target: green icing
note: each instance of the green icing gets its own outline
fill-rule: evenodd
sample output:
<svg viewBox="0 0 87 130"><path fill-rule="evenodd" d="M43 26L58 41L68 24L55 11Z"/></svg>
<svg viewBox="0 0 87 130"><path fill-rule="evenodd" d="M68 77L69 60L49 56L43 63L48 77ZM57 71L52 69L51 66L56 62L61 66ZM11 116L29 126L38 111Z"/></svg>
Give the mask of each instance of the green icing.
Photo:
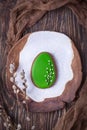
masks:
<svg viewBox="0 0 87 130"><path fill-rule="evenodd" d="M56 71L54 62L52 57L49 53L45 52L43 52L39 54L35 59L32 65L31 73L31 77L33 82L35 85L36 86L39 88L43 88L42 89L51 87L55 82L56 78Z"/></svg>

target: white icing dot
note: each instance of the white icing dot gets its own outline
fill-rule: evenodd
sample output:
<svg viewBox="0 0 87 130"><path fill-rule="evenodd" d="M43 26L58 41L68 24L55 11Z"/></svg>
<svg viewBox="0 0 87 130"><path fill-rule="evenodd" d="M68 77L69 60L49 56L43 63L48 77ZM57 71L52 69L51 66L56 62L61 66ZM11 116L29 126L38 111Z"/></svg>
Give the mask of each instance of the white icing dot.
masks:
<svg viewBox="0 0 87 130"><path fill-rule="evenodd" d="M49 81L52 82L52 80Z"/></svg>
<svg viewBox="0 0 87 130"><path fill-rule="evenodd" d="M55 69L52 68L51 70L53 71Z"/></svg>
<svg viewBox="0 0 87 130"><path fill-rule="evenodd" d="M49 77L46 78L49 79Z"/></svg>
<svg viewBox="0 0 87 130"><path fill-rule="evenodd" d="M49 63L52 61L48 60Z"/></svg>
<svg viewBox="0 0 87 130"><path fill-rule="evenodd" d="M45 72L48 74L48 71Z"/></svg>
<svg viewBox="0 0 87 130"><path fill-rule="evenodd" d="M51 71L52 71L51 67L50 70Z"/></svg>
<svg viewBox="0 0 87 130"><path fill-rule="evenodd" d="M54 74L52 73L54 72L50 72L50 75Z"/></svg>
<svg viewBox="0 0 87 130"><path fill-rule="evenodd" d="M52 74L54 75L54 71Z"/></svg>
<svg viewBox="0 0 87 130"><path fill-rule="evenodd" d="M48 64L49 65L51 65L50 61Z"/></svg>
<svg viewBox="0 0 87 130"><path fill-rule="evenodd" d="M46 82L47 85L50 83Z"/></svg>
<svg viewBox="0 0 87 130"><path fill-rule="evenodd" d="M53 67L53 64L51 64L51 67Z"/></svg>

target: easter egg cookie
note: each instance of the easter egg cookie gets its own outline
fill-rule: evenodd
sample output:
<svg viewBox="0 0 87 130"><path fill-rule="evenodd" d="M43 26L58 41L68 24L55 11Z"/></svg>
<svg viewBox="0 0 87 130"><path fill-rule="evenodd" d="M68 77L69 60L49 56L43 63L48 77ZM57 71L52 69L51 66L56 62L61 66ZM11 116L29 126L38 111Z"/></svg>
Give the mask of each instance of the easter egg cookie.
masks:
<svg viewBox="0 0 87 130"><path fill-rule="evenodd" d="M63 108L65 105L65 103L69 103L75 98L76 94L81 82L82 76L81 63L80 59L79 54L74 44L70 38L64 34L56 32L48 31L38 31L40 32L36 32L29 34L26 35L15 44L9 53L7 58L6 71L6 82L8 89L12 95L12 96L16 97L23 103L24 101L28 105L29 111L36 112L47 112L57 110Z"/></svg>
<svg viewBox="0 0 87 130"><path fill-rule="evenodd" d="M36 57L32 66L32 70L31 68L32 73L31 78L32 76L32 81L34 82L35 86L37 86L39 88L44 88L42 89L47 88L48 88L54 84L56 77L56 71L55 67L54 62L52 59L51 55L50 54L46 52L43 52L41 53Z"/></svg>

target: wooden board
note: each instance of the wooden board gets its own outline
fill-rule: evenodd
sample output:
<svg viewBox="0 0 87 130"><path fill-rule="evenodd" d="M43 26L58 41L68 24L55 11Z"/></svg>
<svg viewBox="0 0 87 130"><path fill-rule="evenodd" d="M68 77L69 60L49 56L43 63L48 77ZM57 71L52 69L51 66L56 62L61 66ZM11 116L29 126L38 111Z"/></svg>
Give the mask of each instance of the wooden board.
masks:
<svg viewBox="0 0 87 130"><path fill-rule="evenodd" d="M15 1L13 2L8 2L0 1L0 101L1 99L0 103L3 104L3 107L8 117L9 115L11 119L11 123L13 123L11 130L13 129L15 130L17 124L21 124L22 130L31 130L33 125L34 126L35 126L34 130L58 130L58 127L55 127L55 124L59 122L60 116L61 116L67 111L72 104L67 104L65 108L62 110L52 112L48 113L30 113L24 109L21 109L21 104L16 104L16 103L12 97L11 98L10 94L8 95L4 79L5 79L4 77L2 81L2 73L5 68L6 60L7 55L6 54L5 50L7 45L7 34L9 21L9 17L10 9L14 7L15 3ZM33 27L29 28L26 27L23 34L24 35L30 32L32 32L40 30L48 30L60 32L64 33L67 35L74 41L75 45L79 52L81 57L82 64L83 78L82 83L83 83L87 74L87 34L87 30L80 25L79 24L75 16L70 9L66 8L67 7L62 7L62 8L51 11L44 15L42 19L37 22ZM0 130L3 130L7 127L1 123L6 123L6 120L2 121L3 120L1 117L0 124L2 129ZM27 120L27 117L31 118L30 119L30 121ZM5 73L3 75L5 78ZM78 92L77 95L78 97Z"/></svg>

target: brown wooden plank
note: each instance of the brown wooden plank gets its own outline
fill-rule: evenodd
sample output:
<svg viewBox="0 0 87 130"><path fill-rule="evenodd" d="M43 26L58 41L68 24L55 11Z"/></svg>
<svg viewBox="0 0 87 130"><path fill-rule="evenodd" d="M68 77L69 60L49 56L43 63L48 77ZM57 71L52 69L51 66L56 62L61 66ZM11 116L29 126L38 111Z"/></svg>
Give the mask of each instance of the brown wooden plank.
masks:
<svg viewBox="0 0 87 130"><path fill-rule="evenodd" d="M87 30L86 30L80 25L79 24L76 18L70 9L63 7L59 9L56 9L58 10L48 12L43 18L32 27L30 28L26 27L23 34L24 35L29 32L37 31L42 30L49 30L62 32L69 36L74 42L80 54L82 63L83 79L82 83L83 83L87 74L87 42ZM22 128L22 130L31 130L32 126L36 126L34 130L58 130L58 126L54 128L53 128L57 122L58 124L59 119L61 115L62 114L66 112L66 108L67 108L71 105L69 103L65 109L64 107L64 110L56 111L48 113L31 113L25 110L21 104L17 102L8 94L6 89L5 84L2 83L1 80L0 81L0 92L6 112L7 112L8 116L10 116L12 121L13 122L21 124ZM7 4L4 2L2 3L1 1L0 6L0 79L1 79L2 70L3 70L5 66L6 60L7 55L6 55L5 51L7 44L7 35L9 19L9 9L13 7L15 3L16 2L9 3L8 1ZM30 118L30 121L27 120ZM4 75L5 77L5 72ZM4 127L3 130L5 129ZM3 128L3 125L2 126Z"/></svg>

